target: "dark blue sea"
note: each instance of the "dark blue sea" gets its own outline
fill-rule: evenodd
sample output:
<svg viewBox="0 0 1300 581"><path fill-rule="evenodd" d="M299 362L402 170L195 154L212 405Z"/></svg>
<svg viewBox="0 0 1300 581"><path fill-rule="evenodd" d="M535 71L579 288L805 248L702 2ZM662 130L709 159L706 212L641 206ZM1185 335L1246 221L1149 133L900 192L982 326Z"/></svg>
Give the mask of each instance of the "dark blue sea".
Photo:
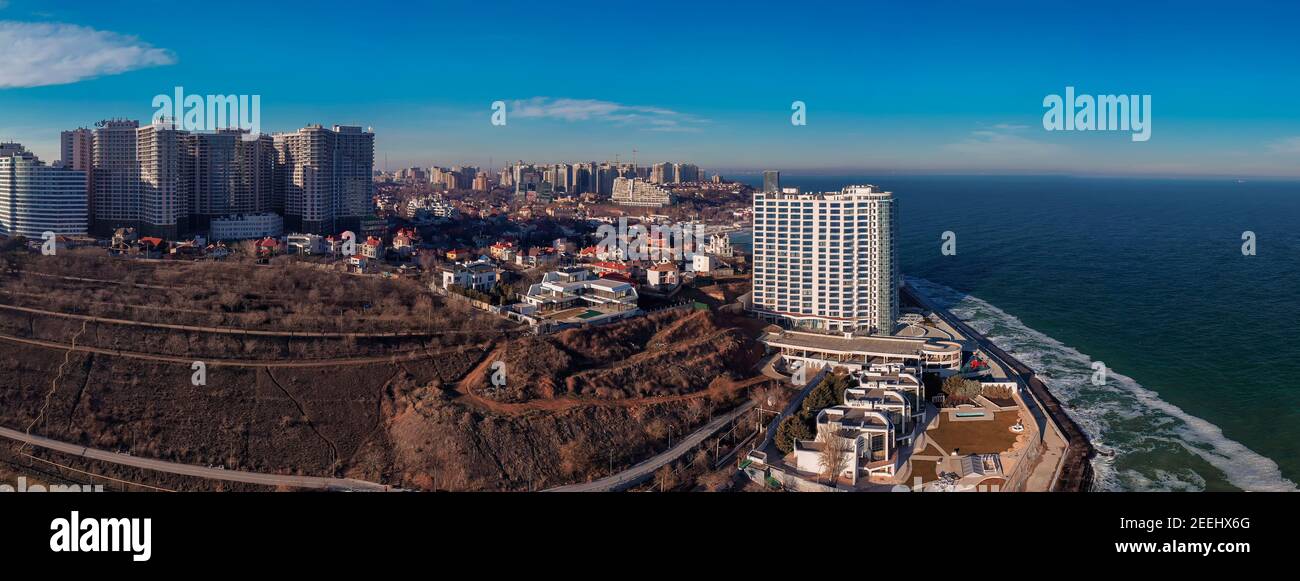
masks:
<svg viewBox="0 0 1300 581"><path fill-rule="evenodd" d="M782 185L820 191L869 182L893 192L900 203L901 266L910 285L937 300L1037 371L1097 444L1115 453L1094 460L1099 488L1117 490L1295 490L1300 478L1300 303L1300 181L1179 180L1008 176L783 176ZM944 256L940 250L943 231L956 233L956 255ZM1102 361L1109 372L1103 386L1091 383L1094 362ZM1248 230L1256 235L1256 255L1242 255L1243 235ZM757 185L762 177L740 178Z"/></svg>

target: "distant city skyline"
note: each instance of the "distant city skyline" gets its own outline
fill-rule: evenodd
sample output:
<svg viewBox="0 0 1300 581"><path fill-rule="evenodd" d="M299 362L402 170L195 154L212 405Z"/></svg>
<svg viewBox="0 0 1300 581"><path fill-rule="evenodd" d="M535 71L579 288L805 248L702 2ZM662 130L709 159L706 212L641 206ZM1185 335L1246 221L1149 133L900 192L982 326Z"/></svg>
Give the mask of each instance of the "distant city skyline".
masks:
<svg viewBox="0 0 1300 581"><path fill-rule="evenodd" d="M595 2L564 7L564 30L534 38L511 28L542 16L535 5L512 2L415 7L379 0L359 9L312 9L313 26L302 27L303 3L231 2L221 13L238 15L246 26L222 29L220 37L160 16L155 4L113 5L77 0L52 6L30 0L0 2L0 48L7 62L0 74L0 141L18 141L48 163L59 159L59 133L112 117L150 122L153 97L183 86L188 94L260 95L263 132L293 131L314 122L375 128L377 168L470 165L499 168L516 159L544 162L637 158L639 165L683 159L724 175L778 168L789 173L1059 173L1120 175L1300 177L1300 120L1287 96L1297 89L1300 45L1288 28L1300 13L1297 7L1248 2L1229 13L1196 1L1169 8L1103 1L1096 11L1117 17L1078 27L1071 9L1032 3L1000 15L976 5L913 6L905 3L815 7L759 2L743 8L691 4L660 7L684 16L670 23L628 6ZM1070 87L1089 95L1151 95L1151 140L1133 143L1125 132L1045 131L1043 100ZM807 125L791 125L792 102L805 102ZM505 126L491 123L495 102L505 103Z"/></svg>

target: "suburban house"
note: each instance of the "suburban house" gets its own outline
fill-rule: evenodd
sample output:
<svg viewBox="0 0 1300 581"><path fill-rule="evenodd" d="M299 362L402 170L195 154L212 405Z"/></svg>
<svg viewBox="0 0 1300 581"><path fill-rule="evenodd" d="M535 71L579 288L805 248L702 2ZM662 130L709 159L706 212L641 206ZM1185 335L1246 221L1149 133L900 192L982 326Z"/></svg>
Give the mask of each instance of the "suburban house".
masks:
<svg viewBox="0 0 1300 581"><path fill-rule="evenodd" d="M696 254L692 256L691 265L691 270L697 274L711 276L730 276L734 274L734 269L714 256L707 254Z"/></svg>
<svg viewBox="0 0 1300 581"><path fill-rule="evenodd" d="M385 248L381 238L373 237L367 237L367 239L361 247L361 253L367 258L375 260L383 259L385 255Z"/></svg>
<svg viewBox="0 0 1300 581"><path fill-rule="evenodd" d="M324 253L325 249L324 239L320 235L307 233L295 233L287 235L287 243L288 251L295 254L316 255Z"/></svg>
<svg viewBox="0 0 1300 581"><path fill-rule="evenodd" d="M646 269L646 277L649 286L656 290L666 291L671 290L680 284L680 273L676 265L670 262L663 262L652 266Z"/></svg>
<svg viewBox="0 0 1300 581"><path fill-rule="evenodd" d="M413 255L415 251L415 244L419 241L419 237L415 230L404 228L397 231L392 240L392 250L399 256L403 258L407 258Z"/></svg>
<svg viewBox="0 0 1300 581"><path fill-rule="evenodd" d="M523 302L534 307L543 312L560 310L577 307L584 307L605 313L621 313L637 309L637 292L634 286L625 282L595 277L589 269L572 267L546 273L540 283L532 284L522 298Z"/></svg>
<svg viewBox="0 0 1300 581"><path fill-rule="evenodd" d="M553 247L533 247L525 253L521 252L516 258L516 263L522 266L531 268L552 265L558 262L558 254Z"/></svg>
<svg viewBox="0 0 1300 581"><path fill-rule="evenodd" d="M354 269L357 272L365 273L369 263L369 258L361 254L350 256L348 264L350 268Z"/></svg>
<svg viewBox="0 0 1300 581"><path fill-rule="evenodd" d="M445 254L446 259L453 262L461 262L470 259L472 252L468 249L460 249L454 248L448 250Z"/></svg>
<svg viewBox="0 0 1300 581"><path fill-rule="evenodd" d="M498 278L498 270L492 265L486 261L478 261L470 263L439 266L442 284L442 288L446 289L453 285L486 293L491 292L496 285Z"/></svg>
<svg viewBox="0 0 1300 581"><path fill-rule="evenodd" d="M494 259L501 261L509 262L514 261L517 254L517 250L515 246L512 242L500 241L493 244L489 247L489 255Z"/></svg>

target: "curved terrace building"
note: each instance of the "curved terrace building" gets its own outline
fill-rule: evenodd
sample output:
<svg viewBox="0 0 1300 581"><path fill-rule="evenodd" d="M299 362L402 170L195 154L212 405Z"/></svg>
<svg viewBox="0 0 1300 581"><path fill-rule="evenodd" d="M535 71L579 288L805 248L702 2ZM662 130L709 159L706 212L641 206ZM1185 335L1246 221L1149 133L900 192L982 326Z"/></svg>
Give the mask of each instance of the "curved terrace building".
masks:
<svg viewBox="0 0 1300 581"><path fill-rule="evenodd" d="M892 193L880 191L871 185L857 185L826 193L802 193L791 187L777 192L757 191L753 201L753 310L759 317L785 326L820 332L858 332L889 335L899 315L898 289L900 281L897 250L897 206Z"/></svg>
<svg viewBox="0 0 1300 581"><path fill-rule="evenodd" d="M82 236L86 235L88 215L85 172L46 165L30 153L16 147L0 148L8 152L0 156L0 235L17 236L38 240L48 231L63 236Z"/></svg>

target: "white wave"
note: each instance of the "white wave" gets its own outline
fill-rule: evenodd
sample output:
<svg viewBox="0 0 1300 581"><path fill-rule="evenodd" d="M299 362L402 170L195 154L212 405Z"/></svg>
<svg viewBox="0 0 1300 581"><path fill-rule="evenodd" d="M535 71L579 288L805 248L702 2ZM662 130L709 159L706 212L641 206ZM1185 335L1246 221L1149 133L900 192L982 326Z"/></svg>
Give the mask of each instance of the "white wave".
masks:
<svg viewBox="0 0 1300 581"><path fill-rule="evenodd" d="M1161 440L1171 440L1178 446L1214 466L1231 485L1250 491L1297 491L1297 485L1283 476L1276 462L1225 436L1219 427L1166 401L1131 378L1107 368L1107 383L1099 387L1091 384L1092 358L1026 325L1018 318L981 299L924 279L907 277L908 284L922 295L948 305L948 310L1035 370L1093 442L1111 447L1120 458L1127 452L1151 452ZM1096 484L1103 489L1182 490L1204 490L1205 478L1191 470L1181 477L1168 470L1154 468L1144 475L1132 470L1114 470L1115 459L1099 455L1093 462ZM1121 422L1142 422L1144 433L1124 433ZM1091 398L1097 392L1107 397Z"/></svg>

